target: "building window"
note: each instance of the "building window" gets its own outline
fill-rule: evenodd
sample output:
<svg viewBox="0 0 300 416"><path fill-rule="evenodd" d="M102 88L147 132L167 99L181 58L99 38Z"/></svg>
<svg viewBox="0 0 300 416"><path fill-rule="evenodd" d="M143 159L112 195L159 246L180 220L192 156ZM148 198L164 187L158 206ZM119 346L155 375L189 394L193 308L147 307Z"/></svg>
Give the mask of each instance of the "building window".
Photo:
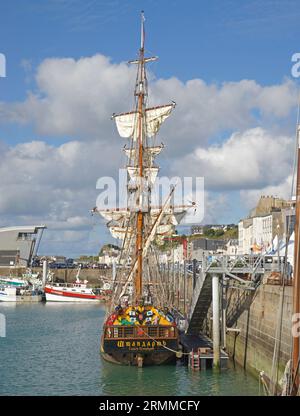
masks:
<svg viewBox="0 0 300 416"><path fill-rule="evenodd" d="M33 238L33 234L28 232L19 232L18 235L17 240L27 241L31 241Z"/></svg>

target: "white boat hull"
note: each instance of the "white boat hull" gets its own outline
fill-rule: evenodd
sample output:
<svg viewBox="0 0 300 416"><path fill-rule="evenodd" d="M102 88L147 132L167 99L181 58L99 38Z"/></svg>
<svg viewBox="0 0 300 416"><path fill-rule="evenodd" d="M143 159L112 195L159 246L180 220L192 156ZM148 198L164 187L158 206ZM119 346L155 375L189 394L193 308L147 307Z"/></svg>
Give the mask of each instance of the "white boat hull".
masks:
<svg viewBox="0 0 300 416"><path fill-rule="evenodd" d="M17 297L15 293L7 293L7 291L4 291L0 290L0 302L17 302Z"/></svg>
<svg viewBox="0 0 300 416"><path fill-rule="evenodd" d="M81 302L79 303L85 302L83 303L90 302L99 302L99 299L89 299L73 297L69 296L69 297L61 295L52 294L48 293L45 293L47 303L48 302Z"/></svg>

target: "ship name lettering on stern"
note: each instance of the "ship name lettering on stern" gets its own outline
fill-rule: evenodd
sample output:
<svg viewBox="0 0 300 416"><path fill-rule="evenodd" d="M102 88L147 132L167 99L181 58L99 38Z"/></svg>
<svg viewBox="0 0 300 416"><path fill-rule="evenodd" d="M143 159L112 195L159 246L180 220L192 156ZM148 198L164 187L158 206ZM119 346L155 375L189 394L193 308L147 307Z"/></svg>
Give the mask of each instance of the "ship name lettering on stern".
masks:
<svg viewBox="0 0 300 416"><path fill-rule="evenodd" d="M124 403L113 402L106 400L105 402L101 402L99 408L100 411L121 411L125 412L129 414L131 412L133 407L133 403L129 403L123 402Z"/></svg>

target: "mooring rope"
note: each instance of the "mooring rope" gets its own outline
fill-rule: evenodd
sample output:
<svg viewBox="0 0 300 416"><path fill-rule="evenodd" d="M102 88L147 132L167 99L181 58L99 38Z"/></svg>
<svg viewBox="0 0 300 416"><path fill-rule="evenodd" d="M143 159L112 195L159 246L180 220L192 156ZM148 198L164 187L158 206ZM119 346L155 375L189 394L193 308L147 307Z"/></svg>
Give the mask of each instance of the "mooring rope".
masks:
<svg viewBox="0 0 300 416"><path fill-rule="evenodd" d="M182 354L183 355L190 355L190 353L185 353L181 351L177 351L168 347L167 347L163 345L162 346L162 347L168 350L177 354L178 353ZM143 333L148 337L154 341L156 342L160 342L158 341L154 338L149 335L141 328L140 328Z"/></svg>

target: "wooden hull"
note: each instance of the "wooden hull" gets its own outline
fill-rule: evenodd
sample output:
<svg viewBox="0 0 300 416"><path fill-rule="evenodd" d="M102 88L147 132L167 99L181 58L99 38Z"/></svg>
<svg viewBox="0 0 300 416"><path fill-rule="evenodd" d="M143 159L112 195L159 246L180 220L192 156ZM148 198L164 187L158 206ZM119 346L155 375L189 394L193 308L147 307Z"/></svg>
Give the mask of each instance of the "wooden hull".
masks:
<svg viewBox="0 0 300 416"><path fill-rule="evenodd" d="M109 362L116 364L136 366L140 366L161 365L175 362L176 358L176 353L179 349L179 342L178 337L171 338L166 338L157 340L146 338L135 337L114 339L108 339L103 337L102 335L100 351L104 359Z"/></svg>
<svg viewBox="0 0 300 416"><path fill-rule="evenodd" d="M176 354L169 352L159 352L155 353L144 354L142 357L143 358L142 365L143 366L164 365L167 364L174 363L176 359ZM107 361L114 364L124 365L131 366L139 366L138 358L135 354L131 352L125 353L114 353L110 354L108 353L102 352L102 357Z"/></svg>

